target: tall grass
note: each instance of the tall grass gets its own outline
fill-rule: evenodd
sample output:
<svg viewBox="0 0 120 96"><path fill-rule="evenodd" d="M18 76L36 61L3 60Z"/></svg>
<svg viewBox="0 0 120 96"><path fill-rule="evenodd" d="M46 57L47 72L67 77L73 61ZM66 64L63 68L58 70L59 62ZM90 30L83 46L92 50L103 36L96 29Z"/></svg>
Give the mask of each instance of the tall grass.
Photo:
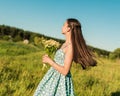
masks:
<svg viewBox="0 0 120 96"><path fill-rule="evenodd" d="M0 96L32 96L38 84L45 74L49 68L50 66L43 71L42 68L42 63L41 58L43 54L45 54L42 47L40 48L37 47L31 44L26 45L19 42L19 43L8 42L4 41L0 41ZM76 96L120 96L120 76L119 72L120 68L120 64L111 61L103 58L98 58L100 59L104 62L99 62L98 60L98 66L90 68L86 70L82 70L80 65L78 64L73 63L71 70L74 87L74 89Z"/></svg>
<svg viewBox="0 0 120 96"><path fill-rule="evenodd" d="M119 71L120 69L120 65L116 63L111 62L108 60L102 59L103 62L99 62L97 67L94 67L89 69L85 71L81 70L78 69L78 66L74 67L72 67L73 78L75 87L75 91L77 96L120 96L120 93L118 95L118 91L119 93L120 91L119 85L120 87L120 81L119 83L120 77ZM113 94L117 94L117 95L113 95Z"/></svg>

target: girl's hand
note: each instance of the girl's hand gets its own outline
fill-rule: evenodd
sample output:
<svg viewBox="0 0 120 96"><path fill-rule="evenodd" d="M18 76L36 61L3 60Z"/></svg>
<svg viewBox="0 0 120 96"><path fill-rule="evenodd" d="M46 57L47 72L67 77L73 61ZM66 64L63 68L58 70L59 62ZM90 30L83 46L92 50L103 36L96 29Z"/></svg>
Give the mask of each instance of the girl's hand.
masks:
<svg viewBox="0 0 120 96"><path fill-rule="evenodd" d="M53 62L53 61L47 54L42 57L42 62L45 63L52 64Z"/></svg>

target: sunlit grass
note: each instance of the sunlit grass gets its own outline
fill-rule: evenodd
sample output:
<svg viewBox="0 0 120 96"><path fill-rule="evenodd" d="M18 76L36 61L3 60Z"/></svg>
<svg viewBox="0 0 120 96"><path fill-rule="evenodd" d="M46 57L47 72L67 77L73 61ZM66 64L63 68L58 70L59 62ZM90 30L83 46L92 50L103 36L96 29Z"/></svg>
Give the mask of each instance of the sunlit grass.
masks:
<svg viewBox="0 0 120 96"><path fill-rule="evenodd" d="M41 58L44 53L45 55L45 53L42 48L43 47L39 48L31 44L26 45L19 42L20 43L16 43L10 42L0 41L0 96L32 96L38 84L45 74L49 68L50 66L44 70L42 70L42 62ZM90 68L86 70L82 70L80 65L78 64L77 66L74 62L71 69L71 70L74 87L74 89L76 96L120 96L120 84L119 79L120 81L120 75L119 73L120 69L120 65L117 60L117 62L102 58L98 58L101 60L98 60L98 65L95 67ZM8 49L13 51L7 51ZM23 52L20 51L22 50Z"/></svg>
<svg viewBox="0 0 120 96"><path fill-rule="evenodd" d="M111 60L104 59L100 59L104 62L99 62L97 66L89 69L85 71L86 70L79 70L77 66L72 68L73 78L74 83L75 87L75 91L77 96L110 96L114 93L118 94L116 95L114 96L119 96L120 94L116 93L116 92L120 92L120 87L119 89L120 84L119 79L120 81L120 73L119 75L120 65L117 63L109 61Z"/></svg>

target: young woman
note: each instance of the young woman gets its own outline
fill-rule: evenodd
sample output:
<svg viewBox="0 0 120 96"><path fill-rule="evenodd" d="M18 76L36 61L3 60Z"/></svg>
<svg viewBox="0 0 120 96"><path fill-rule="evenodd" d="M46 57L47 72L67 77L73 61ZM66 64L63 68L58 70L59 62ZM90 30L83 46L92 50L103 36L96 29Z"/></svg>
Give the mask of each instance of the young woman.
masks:
<svg viewBox="0 0 120 96"><path fill-rule="evenodd" d="M50 65L51 66L50 68L41 81L38 86L34 94L34 96L75 96L74 91L73 85L72 78L70 70L72 64L72 60L73 61L82 65L83 70L84 69L88 66L94 66L96 65L96 61L94 60L92 55L90 51L87 47L84 39L82 33L81 26L80 22L76 19L72 18L68 18L70 19L67 19L62 28L62 34L64 34L66 38L66 40L64 44L62 45L60 49L58 49L54 57L54 60L51 59L48 55L44 55L42 59L43 63L46 63Z"/></svg>

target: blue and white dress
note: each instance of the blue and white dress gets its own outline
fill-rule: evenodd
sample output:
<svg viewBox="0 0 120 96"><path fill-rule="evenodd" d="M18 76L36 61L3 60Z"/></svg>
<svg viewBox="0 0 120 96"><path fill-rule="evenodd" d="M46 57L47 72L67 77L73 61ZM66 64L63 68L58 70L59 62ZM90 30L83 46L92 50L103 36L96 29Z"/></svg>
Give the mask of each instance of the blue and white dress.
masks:
<svg viewBox="0 0 120 96"><path fill-rule="evenodd" d="M35 91L34 95L32 96L74 96L74 92L72 78L70 70L69 73L65 76L56 70L52 67L50 67L50 68L47 72L43 78L40 82L36 90ZM64 64L65 54L62 49L58 49L55 54L54 59L54 61L58 64L63 66Z"/></svg>

